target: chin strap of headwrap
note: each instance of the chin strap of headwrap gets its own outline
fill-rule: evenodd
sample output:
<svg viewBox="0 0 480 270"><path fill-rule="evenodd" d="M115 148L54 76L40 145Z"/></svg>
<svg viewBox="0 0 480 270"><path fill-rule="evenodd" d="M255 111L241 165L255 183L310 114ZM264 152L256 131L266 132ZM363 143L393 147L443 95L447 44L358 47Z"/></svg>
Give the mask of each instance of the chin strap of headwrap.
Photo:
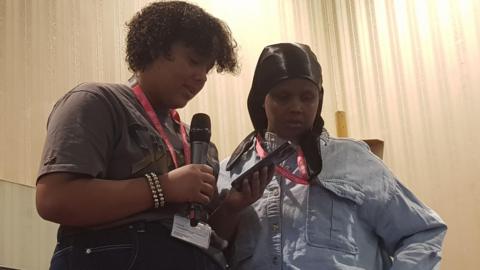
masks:
<svg viewBox="0 0 480 270"><path fill-rule="evenodd" d="M305 159L307 163L309 174L309 181L311 182L313 178L314 178L321 172L322 168L322 160L320 148L318 141L320 134L316 134L316 132L310 131L304 134L301 138L299 142L303 152L305 156Z"/></svg>

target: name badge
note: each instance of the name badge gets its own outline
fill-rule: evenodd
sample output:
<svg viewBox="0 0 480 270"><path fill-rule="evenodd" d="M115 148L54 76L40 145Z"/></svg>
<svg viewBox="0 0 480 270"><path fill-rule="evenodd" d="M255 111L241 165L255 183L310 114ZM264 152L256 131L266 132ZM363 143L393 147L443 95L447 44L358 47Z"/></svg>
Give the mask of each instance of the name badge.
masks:
<svg viewBox="0 0 480 270"><path fill-rule="evenodd" d="M212 230L209 225L201 222L199 222L197 226L193 227L190 224L190 220L185 217L181 216L177 214L174 217L172 230L171 235L176 238L187 242L197 246L204 249L208 249L210 242L210 238Z"/></svg>

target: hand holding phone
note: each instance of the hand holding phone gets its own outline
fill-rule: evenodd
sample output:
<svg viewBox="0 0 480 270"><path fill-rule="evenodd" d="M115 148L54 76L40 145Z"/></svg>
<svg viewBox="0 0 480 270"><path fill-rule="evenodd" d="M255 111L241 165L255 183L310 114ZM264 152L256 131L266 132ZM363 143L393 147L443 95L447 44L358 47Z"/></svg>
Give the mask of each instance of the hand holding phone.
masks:
<svg viewBox="0 0 480 270"><path fill-rule="evenodd" d="M242 183L243 179L247 177L264 167L267 167L273 165L277 165L286 159L291 155L297 151L290 141L287 141L270 153L264 158L259 161L236 177L236 179L232 181L232 185L236 190L241 191Z"/></svg>

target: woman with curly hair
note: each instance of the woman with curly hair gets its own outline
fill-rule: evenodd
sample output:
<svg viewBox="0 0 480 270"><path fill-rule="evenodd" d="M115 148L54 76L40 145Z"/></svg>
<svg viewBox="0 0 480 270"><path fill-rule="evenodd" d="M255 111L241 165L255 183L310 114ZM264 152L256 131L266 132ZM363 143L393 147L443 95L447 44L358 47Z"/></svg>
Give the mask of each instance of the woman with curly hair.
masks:
<svg viewBox="0 0 480 270"><path fill-rule="evenodd" d="M37 209L42 218L59 224L57 245L49 269L222 269L222 265L208 253L209 225L203 224L196 232L181 223L190 203L209 204L216 198L215 176L218 172L217 150L211 145L208 157L208 165L192 164L188 134L175 109L184 107L203 88L209 71L214 68L219 72L235 72L237 66L236 45L226 24L197 6L179 1L152 3L136 14L128 24L126 59L134 75L128 84L86 83L78 85L63 96L55 105L48 119L47 132L37 183L36 197ZM188 235L200 234L201 241ZM170 235L175 228L177 238ZM260 178L268 177L263 173Z"/></svg>

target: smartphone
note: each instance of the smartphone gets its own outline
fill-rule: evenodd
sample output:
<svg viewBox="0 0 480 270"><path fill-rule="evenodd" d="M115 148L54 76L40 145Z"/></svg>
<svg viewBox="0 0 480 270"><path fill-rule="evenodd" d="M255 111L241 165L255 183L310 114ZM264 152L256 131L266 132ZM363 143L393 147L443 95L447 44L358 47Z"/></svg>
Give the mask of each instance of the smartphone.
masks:
<svg viewBox="0 0 480 270"><path fill-rule="evenodd" d="M242 184L242 180L246 177L250 176L254 172L266 166L277 165L288 158L292 154L296 153L296 149L289 140L270 153L265 157L243 172L233 180L232 185L236 190L241 191Z"/></svg>

